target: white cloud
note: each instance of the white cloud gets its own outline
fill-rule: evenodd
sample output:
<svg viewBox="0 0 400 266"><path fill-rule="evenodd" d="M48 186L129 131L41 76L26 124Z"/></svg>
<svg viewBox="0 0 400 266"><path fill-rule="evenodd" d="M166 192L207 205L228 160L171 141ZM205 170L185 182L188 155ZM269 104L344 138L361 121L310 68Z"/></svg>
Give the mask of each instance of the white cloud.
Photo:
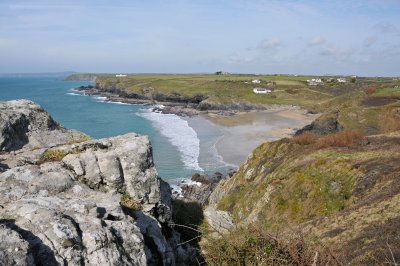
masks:
<svg viewBox="0 0 400 266"><path fill-rule="evenodd" d="M266 39L260 42L257 48L263 50L271 50L279 47L283 45L281 41L282 40L276 39L278 38L275 38L271 39Z"/></svg>

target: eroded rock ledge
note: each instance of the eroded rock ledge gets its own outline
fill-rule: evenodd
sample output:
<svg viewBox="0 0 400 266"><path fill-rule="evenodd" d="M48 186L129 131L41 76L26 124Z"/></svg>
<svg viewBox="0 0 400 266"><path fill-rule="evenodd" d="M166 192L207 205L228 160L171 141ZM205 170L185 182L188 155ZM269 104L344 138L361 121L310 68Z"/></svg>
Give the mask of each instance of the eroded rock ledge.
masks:
<svg viewBox="0 0 400 266"><path fill-rule="evenodd" d="M172 265L183 261L188 254L184 245L178 246L179 234L175 232L172 225L170 205L171 197L169 185L159 178L153 163L151 146L147 137L132 133L116 137L97 140L86 140L84 134L64 129L49 116L46 112L33 102L24 100L0 103L0 142L3 151L0 155L0 221L0 265Z"/></svg>

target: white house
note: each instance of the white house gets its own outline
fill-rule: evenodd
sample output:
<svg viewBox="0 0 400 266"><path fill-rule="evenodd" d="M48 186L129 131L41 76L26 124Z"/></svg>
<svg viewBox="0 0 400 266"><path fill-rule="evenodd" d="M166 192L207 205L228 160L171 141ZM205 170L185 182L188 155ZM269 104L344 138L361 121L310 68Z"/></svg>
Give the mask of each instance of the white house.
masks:
<svg viewBox="0 0 400 266"><path fill-rule="evenodd" d="M252 80L252 83L257 84L261 83L261 81L256 79L257 80Z"/></svg>
<svg viewBox="0 0 400 266"><path fill-rule="evenodd" d="M126 77L128 75L122 74L117 74L114 76L119 77Z"/></svg>
<svg viewBox="0 0 400 266"><path fill-rule="evenodd" d="M345 78L339 78L336 80L340 83L346 83L347 82Z"/></svg>
<svg viewBox="0 0 400 266"><path fill-rule="evenodd" d="M254 88L253 91L254 93L259 94L264 94L271 93L271 90L270 89L260 88Z"/></svg>
<svg viewBox="0 0 400 266"><path fill-rule="evenodd" d="M322 83L322 80L319 78L314 78L310 80L307 80L308 84L311 86L315 86Z"/></svg>

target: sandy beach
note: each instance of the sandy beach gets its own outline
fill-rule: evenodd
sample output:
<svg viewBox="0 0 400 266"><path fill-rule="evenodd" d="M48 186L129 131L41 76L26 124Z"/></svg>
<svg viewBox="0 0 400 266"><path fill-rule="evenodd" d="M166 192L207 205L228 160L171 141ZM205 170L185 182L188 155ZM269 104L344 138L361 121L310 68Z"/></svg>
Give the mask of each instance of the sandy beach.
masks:
<svg viewBox="0 0 400 266"><path fill-rule="evenodd" d="M249 112L238 113L232 116L224 116L212 114L203 115L223 132L223 137L218 141L216 145L218 152L222 157L224 161L230 164L239 165L243 163L251 152L259 145L267 141L271 141L286 137L290 137L295 131L312 122L318 115L308 114L306 110L294 109L284 109L280 110L253 111Z"/></svg>

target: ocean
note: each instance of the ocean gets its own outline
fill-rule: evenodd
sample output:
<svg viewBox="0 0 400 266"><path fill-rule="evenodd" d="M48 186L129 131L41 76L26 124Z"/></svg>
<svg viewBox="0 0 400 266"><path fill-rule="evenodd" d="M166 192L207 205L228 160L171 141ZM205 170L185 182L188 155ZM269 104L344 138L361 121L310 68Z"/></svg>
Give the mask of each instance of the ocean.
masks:
<svg viewBox="0 0 400 266"><path fill-rule="evenodd" d="M171 114L164 114L152 112L150 106L108 102L104 97L87 96L73 89L77 87L91 84L90 82L64 81L64 77L50 76L6 76L0 78L0 101L20 99L29 99L41 105L57 121L67 128L81 131L94 138L110 137L132 132L148 135L152 144L155 165L160 177L172 184L176 184L182 180L189 178L195 173L201 173L212 174L217 171L224 173L232 167L223 162L216 149L215 144L222 135L220 129L202 117L184 118Z"/></svg>

